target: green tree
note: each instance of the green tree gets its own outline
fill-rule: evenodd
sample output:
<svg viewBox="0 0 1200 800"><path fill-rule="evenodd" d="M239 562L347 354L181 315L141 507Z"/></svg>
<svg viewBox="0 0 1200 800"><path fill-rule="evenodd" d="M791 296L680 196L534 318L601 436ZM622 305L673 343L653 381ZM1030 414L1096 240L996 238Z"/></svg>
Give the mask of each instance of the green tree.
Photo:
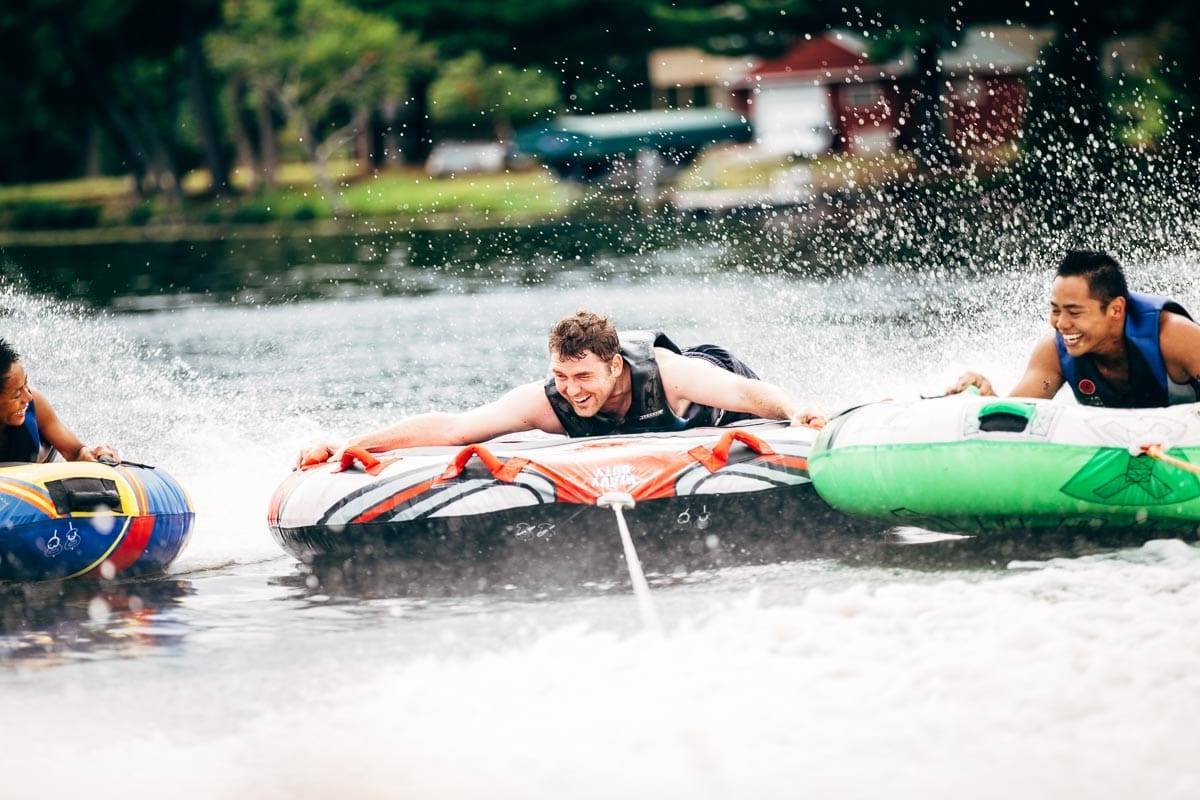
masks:
<svg viewBox="0 0 1200 800"><path fill-rule="evenodd" d="M513 64L517 67L538 67L556 79L565 110L582 113L630 110L648 105L647 54L664 42L650 14L650 4L643 0L353 0L359 6L394 18L404 29L418 32L423 40L435 46L440 59L453 60L476 50L486 62ZM411 102L403 116L407 160L420 161L427 153L431 138L428 126L433 115L427 90L438 76L432 71L415 76Z"/></svg>
<svg viewBox="0 0 1200 800"><path fill-rule="evenodd" d="M559 107L561 102L557 80L534 67L519 68L508 64L485 64L482 55L475 50L445 64L430 88L431 115L435 121L472 125L482 121L490 124L499 140L506 141L511 137L512 125L523 123Z"/></svg>
<svg viewBox="0 0 1200 800"><path fill-rule="evenodd" d="M219 127L214 106L212 71L203 46L203 36L220 21L218 0L180 0L176 4L179 37L187 79L189 101L198 131L205 162L211 176L211 192L216 195L226 194L229 189L230 164L223 132Z"/></svg>
<svg viewBox="0 0 1200 800"><path fill-rule="evenodd" d="M227 72L242 75L261 93L277 104L313 166L316 180L335 210L345 207L328 171L328 160L367 125L372 110L407 92L409 73L432 60L432 52L414 34L403 32L393 20L364 12L336 0L227 0L224 26L209 37L209 50L214 62Z"/></svg>
<svg viewBox="0 0 1200 800"><path fill-rule="evenodd" d="M0 152L21 156L0 158L0 182L20 182L74 177L86 169L86 151L94 151L97 140L95 115L89 104L80 102L79 91L61 49L56 46L47 26L33 22L28 12L7 4L0 8L0 49L8 63L24 65L21 71L10 69L0 70L0 105L6 110L0 117Z"/></svg>
<svg viewBox="0 0 1200 800"><path fill-rule="evenodd" d="M208 65L197 45L201 33L215 22L216 0L184 0L170 5L147 0L30 0L5 10L0 25L36 43L27 69L37 75L57 69L61 81L73 89L72 104L82 103L120 151L125 164L134 172L139 192L149 184L168 191L177 201L181 196L179 177L183 161L189 159L182 123L186 115L195 122L203 158L212 170L217 191L225 186L221 133L216 128L208 82ZM75 116L75 108L61 108L64 118Z"/></svg>
<svg viewBox="0 0 1200 800"><path fill-rule="evenodd" d="M1196 149L1200 144L1200 49L1196 43L1196 29L1192 20L1193 10L1182 4L1174 9L1164 21L1160 32L1164 58L1157 70L1167 88L1166 96L1167 114L1170 124L1169 134L1176 144L1181 144L1192 150L1191 158L1195 164Z"/></svg>
<svg viewBox="0 0 1200 800"><path fill-rule="evenodd" d="M286 66L279 42L290 34L285 17L295 11L293 4L269 0L226 0L223 7L222 24L206 38L205 49L214 65L224 74L226 81L226 107L240 160L254 170L254 183L273 187L278 158L272 94L276 85L276 77ZM248 111L253 117L258 131L258 153L254 153L243 117Z"/></svg>

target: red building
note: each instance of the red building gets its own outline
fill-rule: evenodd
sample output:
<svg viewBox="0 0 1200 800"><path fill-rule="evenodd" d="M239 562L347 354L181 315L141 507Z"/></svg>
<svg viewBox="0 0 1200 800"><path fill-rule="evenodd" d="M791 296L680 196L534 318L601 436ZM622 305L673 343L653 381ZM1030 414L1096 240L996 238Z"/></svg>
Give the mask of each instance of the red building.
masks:
<svg viewBox="0 0 1200 800"><path fill-rule="evenodd" d="M782 56L762 62L747 70L736 85L747 93L747 112L754 127L756 144L766 151L811 154L824 152L863 153L888 151L909 144L913 133L910 118L915 80L911 53L885 64L871 61L867 41L849 32L832 32L801 41ZM972 30L955 48L942 54L943 77L949 84L943 111L947 134L954 145L967 149L985 149L1017 139L1022 129L1027 93L1024 81L1049 33L1019 28Z"/></svg>
<svg viewBox="0 0 1200 800"><path fill-rule="evenodd" d="M855 35L843 32L807 38L778 58L763 61L744 75L741 82L749 91L749 112L759 146L770 151L807 153L832 152L864 153L893 150L898 133L898 110L902 104L901 83L904 61L880 65L870 60L866 41Z"/></svg>
<svg viewBox="0 0 1200 800"><path fill-rule="evenodd" d="M1017 139L1023 127L1028 94L1025 79L1036 62L1039 51L1053 34L1024 28L978 29L965 37L961 45L943 54L942 67L950 87L944 112L947 134L953 145L962 150L986 150Z"/></svg>

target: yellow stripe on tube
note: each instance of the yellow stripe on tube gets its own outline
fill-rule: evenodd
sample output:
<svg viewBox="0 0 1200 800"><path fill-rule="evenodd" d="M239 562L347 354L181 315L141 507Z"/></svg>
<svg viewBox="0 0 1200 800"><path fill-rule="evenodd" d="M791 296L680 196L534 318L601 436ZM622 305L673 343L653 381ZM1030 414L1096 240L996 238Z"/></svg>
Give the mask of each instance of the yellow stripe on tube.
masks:
<svg viewBox="0 0 1200 800"><path fill-rule="evenodd" d="M0 482L0 493L14 497L32 505L52 519L60 517L57 510L48 497L29 488L10 482Z"/></svg>

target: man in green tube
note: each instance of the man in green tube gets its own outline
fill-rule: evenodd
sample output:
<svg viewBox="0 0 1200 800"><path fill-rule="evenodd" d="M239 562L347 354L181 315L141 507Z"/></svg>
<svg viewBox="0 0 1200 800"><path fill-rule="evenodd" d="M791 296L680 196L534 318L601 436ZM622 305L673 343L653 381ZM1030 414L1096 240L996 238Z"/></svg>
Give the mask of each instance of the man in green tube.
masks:
<svg viewBox="0 0 1200 800"><path fill-rule="evenodd" d="M1049 318L1053 332L1037 342L1025 373L1010 394L1017 397L1052 398L1066 382L1080 404L1119 408L1151 408L1200 401L1200 328L1180 304L1166 298L1129 291L1122 267L1107 252L1069 251L1059 265L1052 287ZM974 385L983 395L995 395L992 383L979 373L967 371L947 392L956 394Z"/></svg>

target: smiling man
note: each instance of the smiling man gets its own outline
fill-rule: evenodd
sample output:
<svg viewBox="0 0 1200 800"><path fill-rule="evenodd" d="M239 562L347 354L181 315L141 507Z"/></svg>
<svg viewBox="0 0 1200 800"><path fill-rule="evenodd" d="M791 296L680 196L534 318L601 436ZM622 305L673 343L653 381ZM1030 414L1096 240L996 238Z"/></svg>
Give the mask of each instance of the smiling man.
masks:
<svg viewBox="0 0 1200 800"><path fill-rule="evenodd" d="M1200 328L1180 304L1162 297L1130 292L1120 265L1104 252L1070 251L1059 265L1052 287L1050 322L1054 332L1037 343L1025 373L1010 395L1019 397L1052 398L1064 383L1068 384L1081 404L1120 408L1148 408L1200 401ZM977 372L967 372L948 391L953 394L975 385L983 395L994 395L992 384Z"/></svg>
<svg viewBox="0 0 1200 800"><path fill-rule="evenodd" d="M477 443L503 434L536 429L575 437L676 430L705 426L720 426L751 418L787 419L794 424L816 425L820 416L799 406L782 388L760 380L750 367L722 347L708 344L681 350L666 335L655 331L635 331L619 336L610 319L584 310L557 322L549 334L550 378L520 386L491 403L459 413L436 412L412 416L392 426L356 438L345 444L323 442L300 453L299 466L324 462L346 445L379 452L405 447Z"/></svg>

